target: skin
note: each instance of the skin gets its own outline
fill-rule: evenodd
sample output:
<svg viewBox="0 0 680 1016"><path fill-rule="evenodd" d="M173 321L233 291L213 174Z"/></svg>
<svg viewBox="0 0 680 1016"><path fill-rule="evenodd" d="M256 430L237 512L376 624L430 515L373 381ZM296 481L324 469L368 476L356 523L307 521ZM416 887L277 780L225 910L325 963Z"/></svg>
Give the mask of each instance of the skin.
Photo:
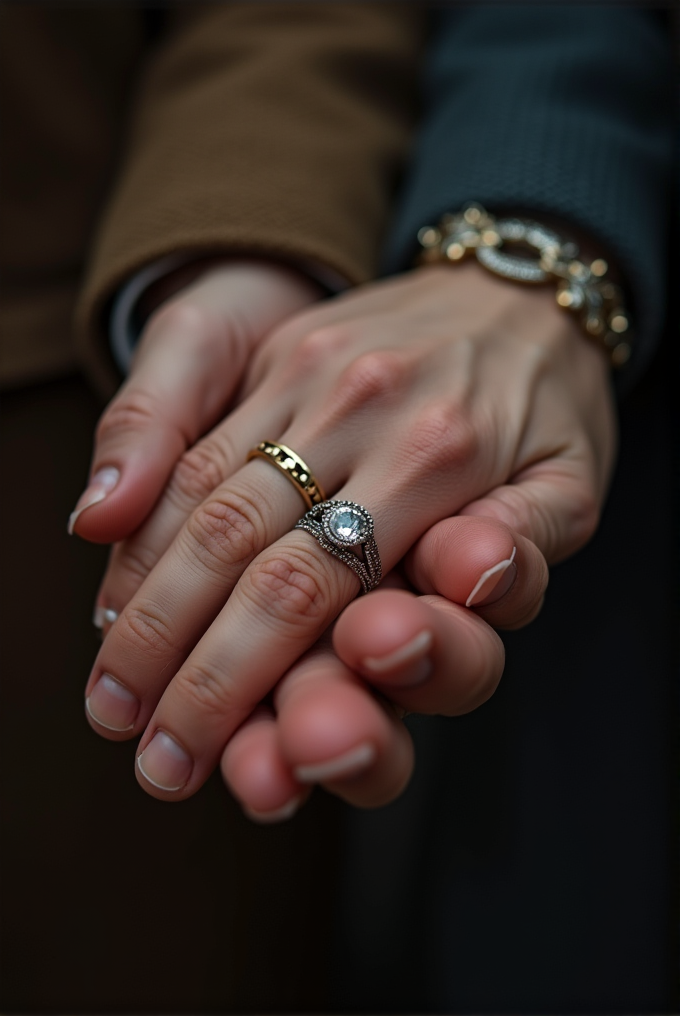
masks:
<svg viewBox="0 0 680 1016"><path fill-rule="evenodd" d="M547 585L547 566L578 550L596 529L615 454L615 421L606 359L555 304L550 289L528 289L494 278L475 264L424 268L311 307L317 291L295 273L268 265L229 263L213 266L160 307L148 324L130 379L104 415L98 431L92 474L115 467L121 480L103 500L78 515L74 530L89 540L118 540L97 601L121 614L104 641L86 688L91 726L111 740L141 736L137 779L147 792L164 800L181 800L196 792L216 765L248 813L262 821L284 819L300 805L316 781L358 806L379 806L401 793L413 766L413 749L402 718L404 711L456 715L477 707L493 693L503 670L503 649L495 627L520 627L537 615ZM299 494L275 468L245 456L264 437L281 440L303 455L331 497L358 501L372 512L387 581L380 589L356 601L358 579L305 533L291 530L302 509ZM464 606L483 574L495 568L475 605ZM106 708L113 709L120 731L100 725Z"/></svg>

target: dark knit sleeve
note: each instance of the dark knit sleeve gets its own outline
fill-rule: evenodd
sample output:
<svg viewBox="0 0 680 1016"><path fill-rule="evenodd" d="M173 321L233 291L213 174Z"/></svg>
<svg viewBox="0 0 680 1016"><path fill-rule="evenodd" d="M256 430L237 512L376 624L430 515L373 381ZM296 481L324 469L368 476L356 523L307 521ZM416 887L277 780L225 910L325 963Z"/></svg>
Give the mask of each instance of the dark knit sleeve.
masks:
<svg viewBox="0 0 680 1016"><path fill-rule="evenodd" d="M474 198L493 211L515 207L555 216L573 223L616 259L627 285L636 331L635 351L619 382L627 389L648 363L657 342L664 318L670 201L674 163L675 83L671 36L661 12L617 6L570 6L561 4L551 7L502 5L461 8L437 13L424 83L424 111L422 126L383 263L385 272L403 271L414 262L417 229Z"/></svg>

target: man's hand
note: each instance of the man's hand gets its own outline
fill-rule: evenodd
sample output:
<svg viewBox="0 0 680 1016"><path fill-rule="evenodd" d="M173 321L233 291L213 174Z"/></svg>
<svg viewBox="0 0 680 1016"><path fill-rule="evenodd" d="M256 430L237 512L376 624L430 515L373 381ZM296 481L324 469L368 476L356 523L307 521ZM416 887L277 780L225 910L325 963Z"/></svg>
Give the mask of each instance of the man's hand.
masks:
<svg viewBox="0 0 680 1016"><path fill-rule="evenodd" d="M319 287L297 271L263 261L224 260L211 262L190 285L184 286L152 313L137 348L130 376L107 408L98 425L90 481L69 520L69 531L95 542L115 542L129 535L145 520L182 455L228 411L256 347L275 326L322 295ZM156 286L158 300L165 296L172 279L164 281L165 291ZM190 265L174 275L182 277L197 270Z"/></svg>
<svg viewBox="0 0 680 1016"><path fill-rule="evenodd" d="M405 713L460 715L480 706L495 690L504 667L504 647L493 627L517 628L532 621L540 609L549 576L544 558L529 540L492 519L461 515L433 526L380 588L346 607L333 628L278 683L271 706L260 706L229 740L220 763L225 781L251 818L261 822L278 822L293 815L317 782L355 806L372 807L392 801L409 781L414 761L411 738L402 720ZM407 589L428 589L428 594L418 596Z"/></svg>

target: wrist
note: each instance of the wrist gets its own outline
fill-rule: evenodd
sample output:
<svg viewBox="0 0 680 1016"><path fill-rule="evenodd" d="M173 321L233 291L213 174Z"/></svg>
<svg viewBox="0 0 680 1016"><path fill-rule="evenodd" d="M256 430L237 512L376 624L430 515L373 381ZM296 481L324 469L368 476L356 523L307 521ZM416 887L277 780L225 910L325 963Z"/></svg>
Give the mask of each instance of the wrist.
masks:
<svg viewBox="0 0 680 1016"><path fill-rule="evenodd" d="M593 258L588 240L585 251L573 237L573 231L567 237L546 222L514 216L495 216L477 203L469 203L458 212L444 216L438 226L425 226L418 231L418 239L421 245L420 263L456 264L473 256L486 271L513 282L533 286L551 283L556 286L555 297L558 306L575 317L585 335L605 353L614 367L621 367L628 361L631 351L629 320L616 271L601 254Z"/></svg>
<svg viewBox="0 0 680 1016"><path fill-rule="evenodd" d="M262 258L230 257L223 255L207 255L175 268L149 285L141 295L136 308L137 321L143 327L151 316L165 303L196 283L204 281L210 276L227 278L236 273L242 275L244 271L255 280L259 278L264 285L271 281L284 282L299 293L301 300L311 303L324 295L322 287L301 270L277 261Z"/></svg>
<svg viewBox="0 0 680 1016"><path fill-rule="evenodd" d="M143 331L163 306L212 275L222 272L225 285L233 278L240 283L256 284L266 299L267 290L287 288L294 303L301 305L311 303L326 294L323 285L316 281L314 274L280 262L263 258L231 257L224 255L209 255L197 256L179 252L156 260L135 273L116 295L109 318L109 335L113 356L122 374L127 375L131 367L133 357Z"/></svg>

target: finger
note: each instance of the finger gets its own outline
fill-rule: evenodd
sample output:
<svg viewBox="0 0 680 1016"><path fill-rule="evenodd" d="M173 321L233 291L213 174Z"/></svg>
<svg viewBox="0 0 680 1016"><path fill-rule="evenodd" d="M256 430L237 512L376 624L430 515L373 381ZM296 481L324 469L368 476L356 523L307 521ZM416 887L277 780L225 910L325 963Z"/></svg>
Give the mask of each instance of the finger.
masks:
<svg viewBox="0 0 680 1016"><path fill-rule="evenodd" d="M474 515L449 518L438 523L425 533L406 556L404 563L405 572L415 588L422 593L436 593L450 601L473 609L494 627L513 629L527 625L540 612L548 581L548 570L544 557L532 541L499 520Z"/></svg>
<svg viewBox="0 0 680 1016"><path fill-rule="evenodd" d="M413 745L409 733L392 709L380 703L350 669L345 666L332 652L314 649L289 672L277 688L275 700L277 710L279 743L283 757L300 783L309 785L318 783L353 805L361 807L378 807L393 800L403 791L412 773L414 761Z"/></svg>
<svg viewBox="0 0 680 1016"><path fill-rule="evenodd" d="M224 751L221 762L222 773L226 784L240 803L249 817L258 823L270 823L283 821L292 817L309 795L310 788L296 781L280 750L276 718L273 710L265 706L259 706L234 734Z"/></svg>
<svg viewBox="0 0 680 1016"><path fill-rule="evenodd" d="M599 523L603 495L598 491L595 475L584 475L584 463L573 464L564 459L555 458L529 467L513 478L513 482L495 488L484 496L469 503L458 514L465 516L481 516L498 520L524 536L536 545L549 564L557 563L583 547L593 535Z"/></svg>
<svg viewBox="0 0 680 1016"><path fill-rule="evenodd" d="M377 590L377 591L349 605L337 620L334 630L333 644L339 658L354 672L361 675L374 687L406 711L428 714L461 715L478 707L493 694L502 675L504 664L503 642L491 627L471 611L440 596L416 596L406 590Z"/></svg>
<svg viewBox="0 0 680 1016"><path fill-rule="evenodd" d="M215 329L198 312L179 305L171 305L157 319L131 377L107 408L98 425L90 481L69 520L69 531L96 542L118 541L135 529L150 511L178 459L208 426L238 381L241 367L234 341L226 336L215 342Z"/></svg>
<svg viewBox="0 0 680 1016"><path fill-rule="evenodd" d="M354 670L336 657L327 646L316 646L283 677L275 692L277 720L270 714L266 743L258 756L251 740L252 754L241 756L238 741L240 730L225 748L221 767L229 786L247 809L255 799L251 785L265 783L274 803L296 799L292 778L303 784L318 782L354 806L373 807L388 803L401 793L413 769L412 745L406 731L393 711L384 707L358 678L355 671L363 669L369 681L395 702L410 711L459 714L476 707L494 691L502 672L504 656L501 640L479 617L438 597L419 597L391 588L352 602L336 623L333 638L335 646L349 642L355 650L363 644L371 652L380 644L394 659L357 659ZM278 729L280 753L276 754L274 740ZM233 765L237 751L240 771Z"/></svg>
<svg viewBox="0 0 680 1016"><path fill-rule="evenodd" d="M355 807L377 807L395 799L406 786L413 769L413 746L407 730L391 708L379 702L360 680L334 656L329 644L317 645L290 669L275 691L276 722L269 716L266 749L257 757L254 750L247 756L239 742L240 730L226 747L222 759L222 770L229 786L250 813L254 800L266 771L268 792L282 796L291 787L297 788L297 795L317 782ZM264 747L263 735L257 747ZM264 731L264 724L259 722L259 730Z"/></svg>
<svg viewBox="0 0 680 1016"><path fill-rule="evenodd" d="M292 532L262 552L243 575L217 618L167 687L141 739L137 779L152 796L180 800L193 794L209 775L234 731L293 664L319 637L343 606L357 594L359 583L353 572L325 551L304 532ZM336 710L351 719L351 736L356 739L358 727L354 717L356 690L343 686L337 694ZM97 666L103 668L118 633L119 621L104 646ZM391 551L389 529L385 527L386 563L401 552L395 534ZM387 792L381 782L372 800ZM408 540L407 512L403 525ZM138 666L144 667L144 658L138 657Z"/></svg>
<svg viewBox="0 0 680 1016"><path fill-rule="evenodd" d="M275 544L275 529L286 532L300 513L297 491L266 464L255 460L237 474L211 504L201 506L112 629L99 654L87 688L90 717L103 735L121 739L147 728L141 740L137 779L152 795L168 799L181 799L194 793L213 770L228 739L298 657L314 643L343 606L356 596L360 585L353 571L322 549L306 532L289 532ZM136 698L140 708L130 727L117 733L102 710L101 684L108 695L108 681L115 680ZM401 556L400 540L410 538L407 512L402 533L393 535L385 526L386 555ZM292 498L281 511L270 494L272 480L281 483ZM239 575L254 556L254 544L264 548L233 588ZM197 639L206 626L206 618L216 618L199 643ZM411 526L418 525L414 509ZM217 608L229 596L217 617Z"/></svg>
<svg viewBox="0 0 680 1016"><path fill-rule="evenodd" d="M270 465L254 460L218 488L197 508L114 625L97 660L86 691L89 718L105 737L127 737L142 732L162 692L231 594L241 574L263 549L289 530L301 514L299 492ZM261 692L253 697L247 685L248 708L236 717L236 727L302 652L314 643L325 626L357 592L357 581L344 565L331 564L343 574L330 595L329 556L312 540L313 553L309 552L310 537L297 535L291 547L292 558L264 560L253 574L260 587L254 590L252 574L239 603L250 597L249 608L256 604L264 630L277 628L290 656L279 660L274 636L264 642L266 661ZM294 445L308 462L329 461L321 480L329 493L336 491L348 475L351 446L340 439L332 456L321 454L318 443L307 453L306 442L284 432L281 439ZM399 534L386 532L386 552L396 559L440 509L433 502L424 520L414 505L405 514ZM118 708L120 695L109 695L108 682L99 683L105 674L127 689L139 706L132 726L119 727ZM251 616L227 615L225 625L234 624L233 648L238 648L245 632L256 644L261 630ZM280 412L283 396L268 408L264 385L253 417L263 427L268 413ZM365 486L374 502L373 473L367 466L358 490ZM288 626L285 615L308 609L304 624ZM314 602L305 604L305 589L311 589ZM236 729L231 717L225 739ZM190 670L183 672L182 680L191 684ZM207 761L207 742L198 746ZM245 682L245 675L238 669L238 682ZM313 589L322 580L325 590ZM200 656L190 666L201 666ZM190 723L191 711L182 722ZM323 433L316 440L323 443Z"/></svg>
<svg viewBox="0 0 680 1016"><path fill-rule="evenodd" d="M175 801L190 796L203 784L218 763L223 749L235 731L290 667L332 621L339 608L356 595L360 583L351 571L326 554L323 561L313 542L301 539L307 534L293 533L264 550L241 578L218 616L165 689L140 741L137 771L138 782L153 796ZM151 672L147 664L148 685L144 699L145 712L158 692L158 681L163 679L162 667ZM102 647L104 660L114 647L129 609L125 610ZM139 672L136 666L128 671L137 685Z"/></svg>
<svg viewBox="0 0 680 1016"><path fill-rule="evenodd" d="M272 465L255 458L222 484L193 512L170 547L114 623L100 651L86 688L86 710L91 725L102 735L117 740L137 735L148 722L162 693L233 591L242 573L263 549L291 530L301 513L302 504L299 491ZM295 589L299 553L290 561L277 558L259 570L264 573L259 590L249 592L254 601L261 602L266 626L268 606L266 583L272 585L272 608L284 610L292 597L291 610L305 608L304 587L316 579L300 576L302 590ZM259 694L247 689L248 706L238 716L229 718L229 735L276 683L288 664L283 662L278 670L268 670ZM347 601L356 594L358 582L343 565L341 594ZM340 456L326 473L332 486L339 485L345 466ZM329 607L328 618L290 658L289 664L314 641L334 615ZM249 614L244 627L242 620L235 622L238 636L246 632L258 642L258 633ZM130 703L121 711L122 688ZM283 618L278 618L286 637L290 634ZM254 419L266 419L263 410L254 412ZM293 627L293 643L299 638L299 631ZM309 537L304 536L301 543L308 547ZM318 548L318 556L329 557Z"/></svg>
<svg viewBox="0 0 680 1016"><path fill-rule="evenodd" d="M168 549L186 521L202 502L209 500L217 489L244 465L249 451L267 434L277 434L285 429L288 409L285 400L275 407L257 399L253 399L235 409L228 419L185 453L176 465L161 496L146 522L133 534L113 548L97 597L97 605L106 616L117 616L137 592L146 578ZM291 486L283 476L274 476L273 494ZM285 489L288 500L302 508L303 502L293 489ZM259 467L274 473L273 467L261 463Z"/></svg>
<svg viewBox="0 0 680 1016"><path fill-rule="evenodd" d="M319 296L317 289L298 274L274 265L238 263L210 271L204 278L161 307L151 319L136 354L132 375L108 407L98 425L89 483L70 518L68 530L95 542L116 542L136 529L152 508L182 453L217 420L227 405L241 379L243 369L257 341L280 320Z"/></svg>
<svg viewBox="0 0 680 1016"><path fill-rule="evenodd" d="M89 721L102 735L116 739L131 737L143 730L166 686L221 609L246 567L261 551L289 529L300 515L301 501L298 492L279 472L260 460L251 461L231 478L228 487L217 487L212 496L195 510L172 544L112 626L102 646L86 689L86 704ZM251 709L266 695L270 688L266 687L248 703ZM120 712L124 689L131 704ZM249 708L233 724L234 729L249 714Z"/></svg>

